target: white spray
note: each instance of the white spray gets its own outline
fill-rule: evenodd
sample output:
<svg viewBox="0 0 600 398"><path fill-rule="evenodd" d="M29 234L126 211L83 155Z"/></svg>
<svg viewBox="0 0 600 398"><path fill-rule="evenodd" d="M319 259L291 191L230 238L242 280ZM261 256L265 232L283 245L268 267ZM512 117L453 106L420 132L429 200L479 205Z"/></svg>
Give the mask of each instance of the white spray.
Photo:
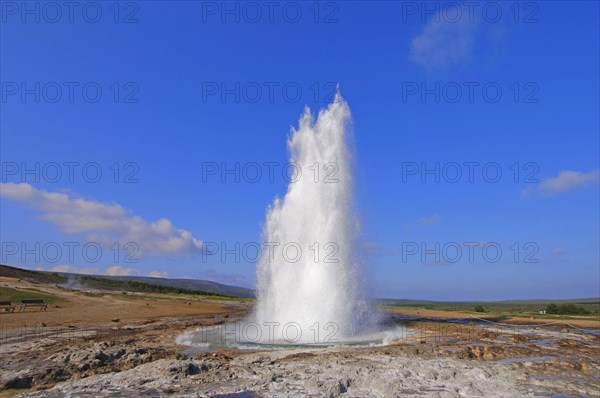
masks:
<svg viewBox="0 0 600 398"><path fill-rule="evenodd" d="M260 325L273 325L275 337L298 343L318 343L346 340L369 328L368 312L359 287L360 268L356 250L358 226L353 203L353 177L349 145L350 109L338 92L333 103L319 113L315 121L308 107L300 118L298 130L293 128L288 143L291 161L297 172L290 182L284 199L276 198L267 213L263 236L265 243L275 249L263 253L257 267L257 302L253 320Z"/></svg>

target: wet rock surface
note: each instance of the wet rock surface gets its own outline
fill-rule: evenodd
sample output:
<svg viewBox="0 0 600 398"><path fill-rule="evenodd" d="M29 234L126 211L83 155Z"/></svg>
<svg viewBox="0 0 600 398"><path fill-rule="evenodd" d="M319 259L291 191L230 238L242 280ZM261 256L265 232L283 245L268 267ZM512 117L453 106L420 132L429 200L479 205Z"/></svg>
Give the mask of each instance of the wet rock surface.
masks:
<svg viewBox="0 0 600 398"><path fill-rule="evenodd" d="M182 396L201 397L269 397L294 396L321 397L385 397L550 396L555 395L578 396L598 396L600 389L600 340L595 336L570 333L539 332L536 336L509 336L488 331L466 341L450 336L440 339L425 335L394 344L378 347L301 348L295 349L241 351L230 349L186 355L186 348L174 344L177 335L198 325L189 319L179 319L134 326L117 336L96 336L61 341L41 339L37 341L3 346L0 382L3 396L42 397Z"/></svg>

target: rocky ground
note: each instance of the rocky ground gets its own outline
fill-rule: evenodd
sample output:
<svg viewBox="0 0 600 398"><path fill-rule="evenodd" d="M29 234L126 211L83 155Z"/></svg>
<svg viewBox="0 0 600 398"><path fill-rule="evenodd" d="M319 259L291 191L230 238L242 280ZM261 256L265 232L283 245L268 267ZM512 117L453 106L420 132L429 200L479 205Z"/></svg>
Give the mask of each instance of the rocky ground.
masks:
<svg viewBox="0 0 600 398"><path fill-rule="evenodd" d="M320 397L383 397L406 396L425 397L508 396L598 396L600 392L600 340L596 336L574 332L538 329L535 334L508 334L499 329L454 325L441 333L440 323L420 323L414 336L386 346L351 348L346 347L282 349L278 350L221 350L191 354L188 347L176 346L175 340L183 331L240 319L247 309L233 306L230 315L167 318L149 323L122 325L118 330L104 331L77 337L50 336L3 344L0 383L3 396L44 397L126 396L261 397L299 396Z"/></svg>
<svg viewBox="0 0 600 398"><path fill-rule="evenodd" d="M195 329L227 324L245 318L253 303L245 301L135 294L110 294L106 292L81 292L8 278L0 278L0 287L27 289L32 292L51 295L58 299L45 311L0 314L0 397L119 397L123 396L262 397L302 396L313 397L384 397L579 396L600 396L600 337L574 328L562 329L540 327L512 329L495 324L466 324L444 318L470 316L457 313L391 313L412 331L409 336L385 346L339 347L318 348L302 347L271 349L255 346L248 350L179 346ZM416 316L439 317L439 321L408 321ZM583 327L598 321L583 321L576 326Z"/></svg>

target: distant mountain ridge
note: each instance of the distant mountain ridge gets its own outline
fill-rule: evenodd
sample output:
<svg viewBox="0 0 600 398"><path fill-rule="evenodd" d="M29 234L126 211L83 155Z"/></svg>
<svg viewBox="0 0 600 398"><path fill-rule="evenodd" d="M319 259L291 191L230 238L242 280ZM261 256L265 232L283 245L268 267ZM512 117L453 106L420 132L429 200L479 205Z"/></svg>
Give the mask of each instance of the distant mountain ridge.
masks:
<svg viewBox="0 0 600 398"><path fill-rule="evenodd" d="M6 265L0 265L0 276L22 279L37 283L57 284L61 285L78 283L90 289L102 289L117 290L128 287L142 288L146 290L150 289L154 286L162 286L168 289L157 289L167 292L182 292L191 291L211 295L217 295L230 297L249 298L254 297L254 290L242 287L232 286L206 280L184 279L173 279L137 276L119 276L93 275L46 271L34 271Z"/></svg>

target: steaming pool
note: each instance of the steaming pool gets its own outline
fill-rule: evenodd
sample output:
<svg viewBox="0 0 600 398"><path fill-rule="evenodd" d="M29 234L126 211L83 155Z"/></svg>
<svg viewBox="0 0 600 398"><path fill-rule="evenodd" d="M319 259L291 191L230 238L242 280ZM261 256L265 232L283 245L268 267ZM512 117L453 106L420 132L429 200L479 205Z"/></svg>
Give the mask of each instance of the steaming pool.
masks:
<svg viewBox="0 0 600 398"><path fill-rule="evenodd" d="M271 324L261 328L256 322L237 322L199 328L185 332L176 338L176 344L189 347L187 351L190 354L212 351L222 349L257 350L317 349L330 348L353 347L369 347L384 346L401 339L415 335L416 331L408 328L403 324L390 325L382 329L344 338L335 335L334 330L329 330L329 333L318 334L315 328L309 330L303 336L299 325L285 329Z"/></svg>

